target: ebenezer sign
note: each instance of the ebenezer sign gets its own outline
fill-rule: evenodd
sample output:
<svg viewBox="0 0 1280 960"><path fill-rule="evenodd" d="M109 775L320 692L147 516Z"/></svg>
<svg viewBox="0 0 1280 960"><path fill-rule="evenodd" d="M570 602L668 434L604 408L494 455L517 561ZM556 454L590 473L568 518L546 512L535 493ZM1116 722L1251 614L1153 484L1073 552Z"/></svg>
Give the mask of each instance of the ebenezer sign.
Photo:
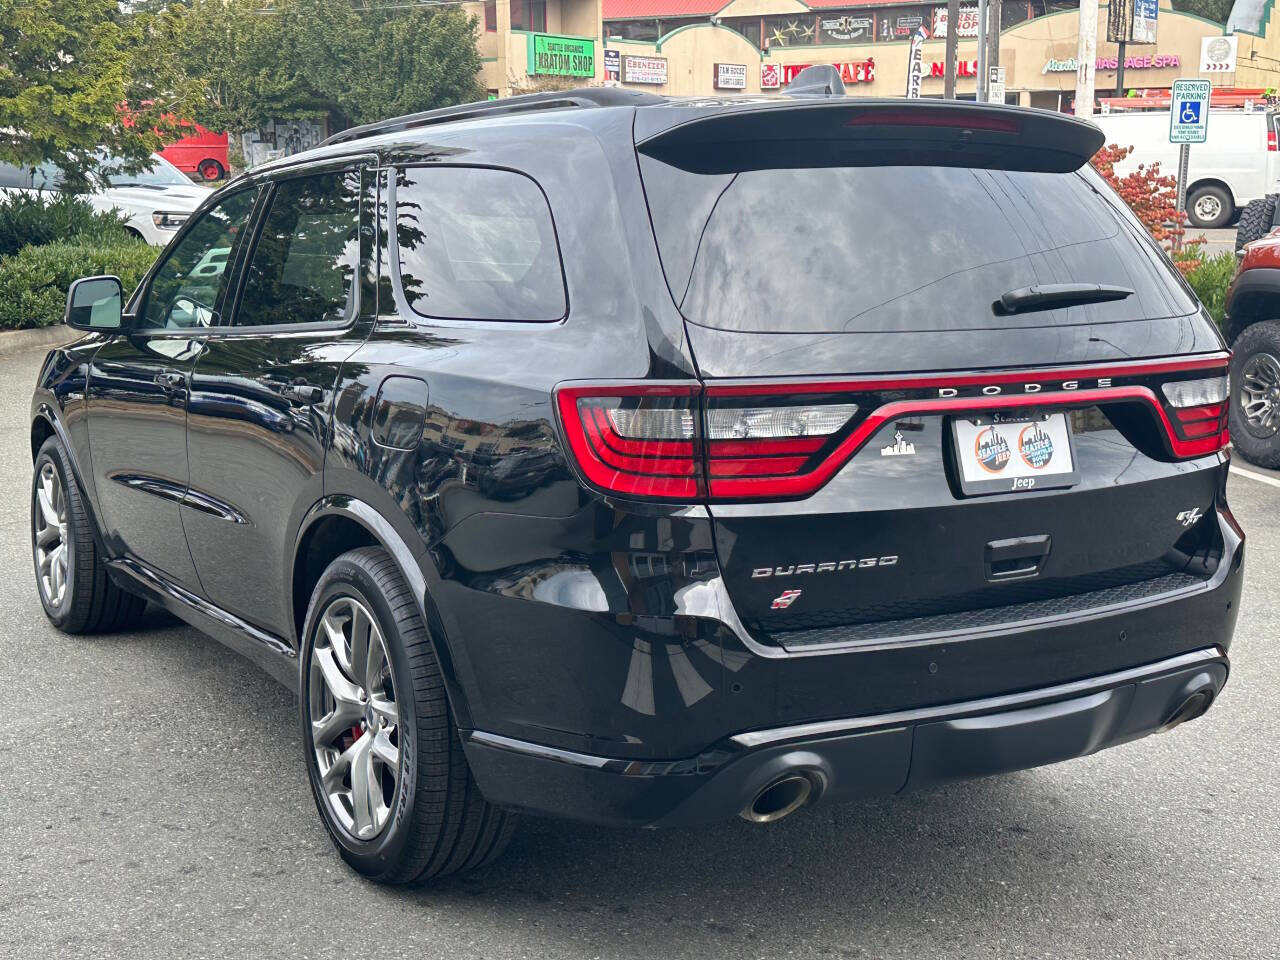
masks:
<svg viewBox="0 0 1280 960"><path fill-rule="evenodd" d="M595 41L588 39L539 34L532 34L528 46L528 74L533 75L544 75L591 78L595 76L594 53Z"/></svg>
<svg viewBox="0 0 1280 960"><path fill-rule="evenodd" d="M622 83L662 85L668 83L668 72L667 59L656 57L624 56L622 60Z"/></svg>

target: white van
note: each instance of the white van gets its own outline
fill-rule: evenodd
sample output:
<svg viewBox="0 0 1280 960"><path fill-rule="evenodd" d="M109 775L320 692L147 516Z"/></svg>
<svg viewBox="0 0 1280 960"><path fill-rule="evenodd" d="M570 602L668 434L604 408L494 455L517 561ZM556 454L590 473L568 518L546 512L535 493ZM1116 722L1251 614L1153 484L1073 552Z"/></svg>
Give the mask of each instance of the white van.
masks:
<svg viewBox="0 0 1280 960"><path fill-rule="evenodd" d="M1245 113L1239 110L1210 110L1207 142L1191 146L1186 210L1192 226L1203 228L1225 227L1248 202L1280 190L1280 155L1277 151L1277 120L1280 115L1270 111ZM1177 177L1179 146L1169 142L1169 111L1157 111L1096 115L1093 119L1105 134L1107 145L1132 146L1134 150L1115 170L1122 177L1140 165L1159 161L1161 174Z"/></svg>

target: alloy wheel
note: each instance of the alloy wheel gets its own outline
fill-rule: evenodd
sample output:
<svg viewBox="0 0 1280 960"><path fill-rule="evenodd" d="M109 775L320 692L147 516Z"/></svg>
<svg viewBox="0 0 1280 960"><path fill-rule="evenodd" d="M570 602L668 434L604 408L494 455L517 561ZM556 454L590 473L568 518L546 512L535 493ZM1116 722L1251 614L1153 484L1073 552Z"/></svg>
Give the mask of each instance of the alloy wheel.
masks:
<svg viewBox="0 0 1280 960"><path fill-rule="evenodd" d="M1239 403L1249 432L1260 438L1272 437L1280 427L1280 360L1269 353L1262 352L1249 357L1242 370Z"/></svg>
<svg viewBox="0 0 1280 960"><path fill-rule="evenodd" d="M1206 195L1198 198L1194 205L1194 211L1198 219L1206 223L1211 223L1219 217L1222 211L1222 204L1218 197L1211 195Z"/></svg>
<svg viewBox="0 0 1280 960"><path fill-rule="evenodd" d="M43 597L49 606L56 609L61 606L66 590L71 548L68 536L66 496L61 479L53 463L46 461L39 472L36 488L36 507L33 518L35 554L38 581Z"/></svg>
<svg viewBox="0 0 1280 960"><path fill-rule="evenodd" d="M384 638L376 622L364 605L350 596L332 599L319 620L310 658L309 707L312 740L322 788L332 815L352 837L369 841L382 832L388 822L400 777L399 715Z"/></svg>

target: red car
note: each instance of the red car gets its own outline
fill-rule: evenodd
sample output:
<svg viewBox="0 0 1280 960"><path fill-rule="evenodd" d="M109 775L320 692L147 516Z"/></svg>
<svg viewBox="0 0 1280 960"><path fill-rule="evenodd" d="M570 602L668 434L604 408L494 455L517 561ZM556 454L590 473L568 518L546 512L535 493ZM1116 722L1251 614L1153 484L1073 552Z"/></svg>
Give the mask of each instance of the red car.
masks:
<svg viewBox="0 0 1280 960"><path fill-rule="evenodd" d="M164 147L159 153L182 172L189 174L195 173L207 183L225 178L229 169L228 158L228 133L212 133L198 124L191 124L197 132Z"/></svg>

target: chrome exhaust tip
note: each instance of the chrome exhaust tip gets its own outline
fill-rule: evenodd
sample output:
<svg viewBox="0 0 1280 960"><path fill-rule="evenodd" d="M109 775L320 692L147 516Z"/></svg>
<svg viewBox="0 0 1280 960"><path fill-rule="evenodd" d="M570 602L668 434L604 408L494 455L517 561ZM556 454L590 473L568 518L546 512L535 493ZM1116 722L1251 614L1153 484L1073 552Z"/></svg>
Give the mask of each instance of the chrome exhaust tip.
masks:
<svg viewBox="0 0 1280 960"><path fill-rule="evenodd" d="M1212 703L1214 695L1211 689L1202 689L1193 694L1185 700L1162 726L1158 728L1158 732L1166 732L1181 724L1199 717L1206 713Z"/></svg>
<svg viewBox="0 0 1280 960"><path fill-rule="evenodd" d="M783 819L803 806L811 799L814 787L813 781L807 776L798 774L790 774L779 778L763 788L747 806L738 815L745 820L756 823L771 823Z"/></svg>

